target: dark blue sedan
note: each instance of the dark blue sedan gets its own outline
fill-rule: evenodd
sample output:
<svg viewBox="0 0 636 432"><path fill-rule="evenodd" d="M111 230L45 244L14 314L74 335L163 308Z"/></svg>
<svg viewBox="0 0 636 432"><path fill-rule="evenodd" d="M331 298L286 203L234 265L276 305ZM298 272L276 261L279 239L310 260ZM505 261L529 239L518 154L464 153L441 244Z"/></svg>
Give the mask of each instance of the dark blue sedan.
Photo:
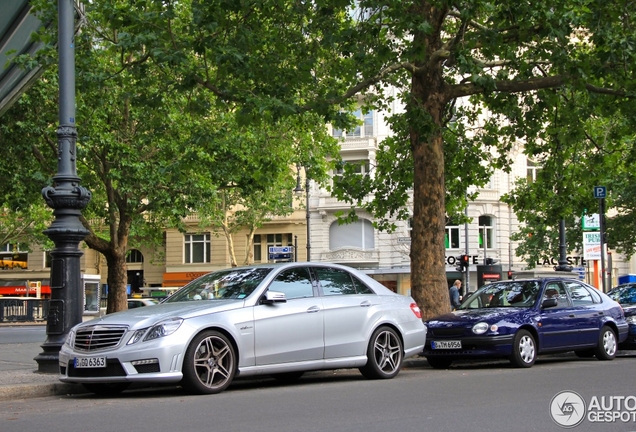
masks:
<svg viewBox="0 0 636 432"><path fill-rule="evenodd" d="M433 368L447 368L454 360L484 358L508 358L514 367L530 367L534 364L538 354L573 351L580 357L596 357L600 360L612 360L616 355L618 344L627 338L628 327L623 310L619 304L595 288L575 279L553 277L519 280L501 281L484 286L467 298L457 310L434 318L426 322L428 334L423 354Z"/></svg>
<svg viewBox="0 0 636 432"><path fill-rule="evenodd" d="M623 342L619 344L619 349L628 350L636 350L636 283L629 283L627 284L620 285L608 292L608 296L619 303L623 308L629 327L629 333L627 339Z"/></svg>

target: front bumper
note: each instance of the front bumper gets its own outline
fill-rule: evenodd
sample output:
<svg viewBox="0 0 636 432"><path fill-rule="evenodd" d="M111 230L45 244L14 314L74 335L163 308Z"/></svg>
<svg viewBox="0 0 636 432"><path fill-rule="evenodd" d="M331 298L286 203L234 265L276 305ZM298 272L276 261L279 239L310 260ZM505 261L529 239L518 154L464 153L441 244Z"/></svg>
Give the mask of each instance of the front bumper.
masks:
<svg viewBox="0 0 636 432"><path fill-rule="evenodd" d="M87 352L77 350L63 344L59 354L59 378L62 382L77 383L102 383L135 382L174 383L181 381L183 376L181 371L185 349L184 339L180 338L178 331L172 335L152 341L128 345L123 344L112 349ZM74 366L74 358L90 358L106 357L106 367L78 368Z"/></svg>
<svg viewBox="0 0 636 432"><path fill-rule="evenodd" d="M427 357L446 357L467 358L506 357L512 354L512 346L514 335L500 335L469 337L445 338L430 336L429 334L422 354ZM461 348L455 349L433 349L431 343L434 341L461 341Z"/></svg>

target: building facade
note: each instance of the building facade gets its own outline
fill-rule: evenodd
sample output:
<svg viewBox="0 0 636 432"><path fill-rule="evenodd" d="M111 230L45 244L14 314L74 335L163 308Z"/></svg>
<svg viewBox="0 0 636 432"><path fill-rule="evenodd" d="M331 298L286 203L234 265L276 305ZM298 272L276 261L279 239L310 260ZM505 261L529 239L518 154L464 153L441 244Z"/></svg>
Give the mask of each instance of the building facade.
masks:
<svg viewBox="0 0 636 432"><path fill-rule="evenodd" d="M374 228L371 215L359 212L359 220L349 225L338 225L336 212L349 210L349 205L331 196L326 188L310 181L307 190L309 195L296 198L294 211L289 217L275 217L256 231L252 248L255 263L270 262L270 247L290 247L294 250L291 259L305 261L310 251L312 261L335 262L360 268L394 291L404 294L410 294L410 230L408 221L397 222L398 229L393 233L380 232ZM541 167L526 158L518 148L511 156L513 164L510 172L497 171L487 186L479 190L478 198L469 204L466 214L472 219L471 223L458 225L451 223L446 226L446 268L449 287L455 279L465 279L464 291L477 289L479 267L490 259L501 267L500 277L507 278L507 272L527 269L527 263L515 254L516 244L510 241L510 235L519 229L519 223L510 207L501 201L502 195L510 191L517 178L526 177L531 181ZM127 266L130 293L149 294L151 288L175 289L209 271L229 267L231 263L227 239L217 228L201 229L195 215L185 220L189 228L185 233L175 230L166 230L163 250L130 250ZM341 139L341 154L344 161L358 164L361 175L374 163L379 143L391 133L382 112L358 113L361 125L352 131L332 130L332 135ZM46 286L50 273L46 252L39 250L28 252L4 244L0 253L0 278L0 286L38 281ZM107 285L104 260L94 251L84 247L81 262L84 274L101 275L102 286ZM592 262L585 262L582 251L572 250L568 255L568 260L585 280L599 287L598 276ZM611 286L618 284L618 277L634 272L634 263L613 252L611 264ZM248 246L248 231L244 230L233 235L233 251L240 266L244 261ZM457 257L464 254L470 255L468 273L457 272ZM536 266L541 270L551 269L558 264L558 257L548 257ZM332 180L340 174L333 171Z"/></svg>

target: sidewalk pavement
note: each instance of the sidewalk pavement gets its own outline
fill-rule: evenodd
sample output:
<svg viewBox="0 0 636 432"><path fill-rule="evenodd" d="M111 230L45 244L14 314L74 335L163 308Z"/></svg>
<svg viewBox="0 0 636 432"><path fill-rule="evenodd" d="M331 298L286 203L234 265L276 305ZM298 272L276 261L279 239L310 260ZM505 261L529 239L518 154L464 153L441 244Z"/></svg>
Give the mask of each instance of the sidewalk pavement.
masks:
<svg viewBox="0 0 636 432"><path fill-rule="evenodd" d="M60 395L87 393L81 385L64 383L58 380L58 374L47 374L38 372L38 365L34 358L42 352L41 343L18 343L14 344L0 344L0 400L11 400Z"/></svg>
<svg viewBox="0 0 636 432"><path fill-rule="evenodd" d="M18 343L14 344L0 344L0 400L10 400L87 393L81 385L60 382L57 374L47 374L38 372L38 365L34 358L42 352L41 343ZM427 364L423 357L415 356L404 361L404 368L423 367Z"/></svg>

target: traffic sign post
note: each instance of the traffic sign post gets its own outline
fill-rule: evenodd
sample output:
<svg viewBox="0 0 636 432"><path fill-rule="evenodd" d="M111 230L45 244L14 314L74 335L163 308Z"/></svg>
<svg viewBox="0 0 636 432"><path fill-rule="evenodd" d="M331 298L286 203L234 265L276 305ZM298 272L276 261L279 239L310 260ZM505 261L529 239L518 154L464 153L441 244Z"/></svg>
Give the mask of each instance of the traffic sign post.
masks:
<svg viewBox="0 0 636 432"><path fill-rule="evenodd" d="M599 199L600 230L601 262L601 281L602 291L606 293L606 274L604 253L605 245L604 235L605 229L605 200L607 191L605 186L594 186L594 197Z"/></svg>

